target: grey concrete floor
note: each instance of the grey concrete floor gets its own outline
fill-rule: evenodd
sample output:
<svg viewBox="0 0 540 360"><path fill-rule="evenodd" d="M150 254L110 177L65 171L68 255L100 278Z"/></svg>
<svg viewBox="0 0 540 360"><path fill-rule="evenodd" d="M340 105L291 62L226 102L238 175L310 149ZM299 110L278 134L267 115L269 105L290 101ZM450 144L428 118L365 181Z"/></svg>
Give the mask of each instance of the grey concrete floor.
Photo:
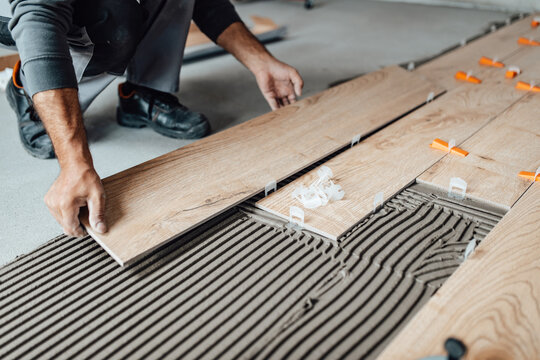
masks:
<svg viewBox="0 0 540 360"><path fill-rule="evenodd" d="M308 96L327 88L330 83L383 67L429 56L483 30L489 22L504 20L508 14L498 12L406 4L351 0L316 0L316 9L305 11L300 2L282 1L237 2L237 8L242 17L247 19L249 15L269 16L280 25L286 25L290 31L286 39L269 45L269 50L280 59L298 68L305 81L304 96ZM0 142L0 265L34 249L41 244L61 233L61 229L49 214L43 202L43 196L60 171L55 160L38 160L26 154L19 142L15 116L4 97L0 95L1 124ZM229 54L187 64L182 68L180 100L194 110L202 111L210 118L214 131L219 131L268 112L269 108L260 94L251 74ZM105 177L185 145L190 142L163 137L148 129L135 130L120 127L115 123L116 86L120 79L104 91L85 114L85 121L96 168L101 177Z"/></svg>

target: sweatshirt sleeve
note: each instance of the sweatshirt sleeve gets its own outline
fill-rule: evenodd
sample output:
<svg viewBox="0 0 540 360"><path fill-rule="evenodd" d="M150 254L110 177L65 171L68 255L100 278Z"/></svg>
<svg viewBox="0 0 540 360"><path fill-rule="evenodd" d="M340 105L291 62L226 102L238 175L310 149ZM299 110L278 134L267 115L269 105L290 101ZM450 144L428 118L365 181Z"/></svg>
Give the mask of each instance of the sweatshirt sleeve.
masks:
<svg viewBox="0 0 540 360"><path fill-rule="evenodd" d="M21 67L26 80L25 89L30 96L42 91L61 88L77 88L77 81L67 41L67 34L71 26L73 11L72 0L10 0L11 9L13 17L9 25L10 30L17 46L21 60Z"/></svg>
<svg viewBox="0 0 540 360"><path fill-rule="evenodd" d="M216 42L221 33L234 22L242 22L234 7L229 0L195 0L193 15L193 19L202 32L206 34L212 41Z"/></svg>

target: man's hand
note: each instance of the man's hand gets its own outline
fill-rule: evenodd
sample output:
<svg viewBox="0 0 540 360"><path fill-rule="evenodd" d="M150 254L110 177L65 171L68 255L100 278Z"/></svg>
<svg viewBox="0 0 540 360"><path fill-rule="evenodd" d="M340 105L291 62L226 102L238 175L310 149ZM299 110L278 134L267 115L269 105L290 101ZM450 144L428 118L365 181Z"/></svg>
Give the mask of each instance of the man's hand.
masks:
<svg viewBox="0 0 540 360"><path fill-rule="evenodd" d="M283 106L296 102L296 96L301 96L303 81L296 69L288 65L274 59L269 61L259 69L255 70L254 74L258 85L263 95L273 110L277 109Z"/></svg>
<svg viewBox="0 0 540 360"><path fill-rule="evenodd" d="M33 103L51 138L61 170L59 176L45 196L45 202L52 214L61 226L67 235L80 237L85 234L78 217L81 207L88 206L90 226L99 234L108 231L104 215L105 203L105 193L99 177L94 169L91 155L88 146L79 103L77 89L66 88L39 92L33 96Z"/></svg>
<svg viewBox="0 0 540 360"><path fill-rule="evenodd" d="M301 96L303 81L296 69L274 58L267 50L252 34L243 23L237 22L232 24L222 32L217 39L217 43L232 54L254 74L263 95L273 110L296 101L296 96Z"/></svg>
<svg viewBox="0 0 540 360"><path fill-rule="evenodd" d="M83 164L63 168L58 178L53 184L45 197L45 202L51 213L62 227L65 234L72 236L80 237L86 235L78 219L80 207L88 206L89 220L91 227L99 233L103 233L107 230L104 217L105 205L105 195L103 187L99 177L94 169Z"/></svg>

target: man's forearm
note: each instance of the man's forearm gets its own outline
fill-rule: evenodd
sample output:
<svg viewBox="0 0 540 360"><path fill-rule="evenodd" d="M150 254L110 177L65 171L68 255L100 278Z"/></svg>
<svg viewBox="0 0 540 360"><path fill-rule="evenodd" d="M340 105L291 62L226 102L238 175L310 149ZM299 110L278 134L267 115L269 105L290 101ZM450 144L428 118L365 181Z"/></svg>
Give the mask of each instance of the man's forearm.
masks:
<svg viewBox="0 0 540 360"><path fill-rule="evenodd" d="M84 165L92 167L92 158L89 150L80 107L79 103L77 89L66 88L64 89L57 89L40 92L33 96L33 103L52 141L60 167L64 168L73 164Z"/></svg>
<svg viewBox="0 0 540 360"><path fill-rule="evenodd" d="M242 22L235 22L222 32L217 39L217 44L219 45L234 56L252 72L256 72L260 66L264 64L273 57L267 50Z"/></svg>
<svg viewBox="0 0 540 360"><path fill-rule="evenodd" d="M105 194L101 181L94 168L92 158L89 150L77 93L77 89L66 88L39 92L33 96L33 103L51 138L61 169L60 174L47 193L44 200L52 214L63 228L66 234L74 236L83 236L84 232L78 218L81 207L88 206L90 224L96 232L101 233L107 231L105 216Z"/></svg>

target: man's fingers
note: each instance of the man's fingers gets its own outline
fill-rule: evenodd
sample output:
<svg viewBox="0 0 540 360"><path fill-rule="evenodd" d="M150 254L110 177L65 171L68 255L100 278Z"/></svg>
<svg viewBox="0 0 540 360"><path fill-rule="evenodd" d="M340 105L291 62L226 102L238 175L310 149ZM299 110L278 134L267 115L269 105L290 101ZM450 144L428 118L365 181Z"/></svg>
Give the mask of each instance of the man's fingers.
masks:
<svg viewBox="0 0 540 360"><path fill-rule="evenodd" d="M86 233L82 227L83 226L79 226L74 230L69 230L65 228L63 228L63 231L66 235L74 237L78 237L78 238L82 237L86 235Z"/></svg>
<svg viewBox="0 0 540 360"><path fill-rule="evenodd" d="M292 104L296 102L296 96L294 94L290 94L288 97L289 103Z"/></svg>
<svg viewBox="0 0 540 360"><path fill-rule="evenodd" d="M78 218L79 210L79 206L73 202L72 204L61 206L62 219L61 224L63 228L65 233L70 236L81 237L85 235L85 233L81 226Z"/></svg>
<svg viewBox="0 0 540 360"><path fill-rule="evenodd" d="M105 216L105 198L104 194L99 193L89 198L88 202L89 218L90 225L96 232L101 233L105 233L107 230L107 226Z"/></svg>
<svg viewBox="0 0 540 360"><path fill-rule="evenodd" d="M290 103L287 97L284 97L280 99L280 100L284 107L285 106L290 104Z"/></svg>
<svg viewBox="0 0 540 360"><path fill-rule="evenodd" d="M266 99L272 110L274 110L279 109L279 105L276 99L276 98L270 96L266 97Z"/></svg>
<svg viewBox="0 0 540 360"><path fill-rule="evenodd" d="M302 89L304 84L303 80L297 71L294 71L291 75L291 82L293 83L295 92L297 96L301 96L302 94Z"/></svg>

